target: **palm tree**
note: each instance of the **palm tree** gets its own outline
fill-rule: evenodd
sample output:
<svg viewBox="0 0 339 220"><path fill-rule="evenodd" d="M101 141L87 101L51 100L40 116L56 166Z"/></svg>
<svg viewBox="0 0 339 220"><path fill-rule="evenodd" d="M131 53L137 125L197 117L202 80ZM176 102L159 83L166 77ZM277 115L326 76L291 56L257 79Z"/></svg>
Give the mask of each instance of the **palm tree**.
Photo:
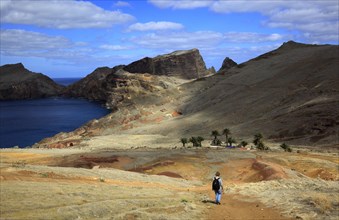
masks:
<svg viewBox="0 0 339 220"><path fill-rule="evenodd" d="M188 142L187 138L181 138L180 140L183 145L184 148L186 146L184 145L188 143Z"/></svg>
<svg viewBox="0 0 339 220"><path fill-rule="evenodd" d="M223 135L225 135L225 140L227 146L228 140L228 135L232 134L231 133L229 129L227 128L226 127L223 131Z"/></svg>
<svg viewBox="0 0 339 220"><path fill-rule="evenodd" d="M201 147L202 147L202 146L201 142L204 141L204 138L200 136L198 136L197 138L196 136L197 143L198 141L198 146Z"/></svg>
<svg viewBox="0 0 339 220"><path fill-rule="evenodd" d="M196 137L192 137L189 139L189 143L190 141L193 145L193 147L197 147L198 145L197 138Z"/></svg>
<svg viewBox="0 0 339 220"><path fill-rule="evenodd" d="M229 143L229 146L232 146L233 143L236 143L236 140L234 138L230 137L227 139L227 143Z"/></svg>
<svg viewBox="0 0 339 220"><path fill-rule="evenodd" d="M213 130L211 133L211 136L214 136L214 140L212 142L213 145L219 145L220 143L220 142L217 137L220 136L219 132L217 130Z"/></svg>

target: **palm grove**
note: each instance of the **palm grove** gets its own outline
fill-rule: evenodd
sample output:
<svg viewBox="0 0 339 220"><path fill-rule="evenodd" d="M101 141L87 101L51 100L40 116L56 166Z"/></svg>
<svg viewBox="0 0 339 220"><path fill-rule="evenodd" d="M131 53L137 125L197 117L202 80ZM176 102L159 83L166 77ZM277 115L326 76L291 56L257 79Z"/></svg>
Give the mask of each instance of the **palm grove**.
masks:
<svg viewBox="0 0 339 220"><path fill-rule="evenodd" d="M221 133L217 130L213 130L210 135L210 136L214 137L213 138L211 145L216 146L222 146L223 142L218 138L221 136L225 136L225 147L229 147L232 148L233 144L237 143L236 139L231 136L231 132L230 129L226 128L224 129L223 129ZM184 137L180 139L180 141L183 145L185 148L187 143L192 143L193 147L202 147L202 143L205 139L203 137L199 136L193 136L189 139ZM266 151L270 149L269 147L264 144L263 139L264 138L262 134L258 133L254 135L253 142L254 146L259 150L264 150ZM284 143L279 146L283 149L283 150L288 152L292 152L292 148L288 145ZM243 140L239 143L238 147L246 147L249 143Z"/></svg>

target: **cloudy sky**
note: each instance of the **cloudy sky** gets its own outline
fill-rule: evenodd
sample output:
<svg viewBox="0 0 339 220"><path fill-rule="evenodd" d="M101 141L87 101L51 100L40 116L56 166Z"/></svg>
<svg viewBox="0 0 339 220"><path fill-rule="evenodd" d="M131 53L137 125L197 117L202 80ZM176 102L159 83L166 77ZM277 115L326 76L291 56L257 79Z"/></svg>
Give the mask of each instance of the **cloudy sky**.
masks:
<svg viewBox="0 0 339 220"><path fill-rule="evenodd" d="M229 57L239 63L244 62L261 54L276 48L284 42L291 40L304 43L319 44L338 44L338 36L339 5L338 0L203 0L153 0L115 1L111 0L91 1L56 0L0 0L1 30L0 34L1 44L1 65L21 62L29 69L35 72L41 72L53 78L62 77L81 77L91 73L96 67L107 66L111 67L121 64L127 64L146 56L150 57L179 50L199 48L208 68L213 65L218 71L224 58Z"/></svg>

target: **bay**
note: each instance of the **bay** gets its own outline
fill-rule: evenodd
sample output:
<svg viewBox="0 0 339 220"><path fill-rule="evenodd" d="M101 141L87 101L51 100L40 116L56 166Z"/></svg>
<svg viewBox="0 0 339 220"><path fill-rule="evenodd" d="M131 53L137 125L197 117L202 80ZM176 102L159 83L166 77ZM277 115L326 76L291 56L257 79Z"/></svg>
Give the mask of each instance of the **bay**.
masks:
<svg viewBox="0 0 339 220"><path fill-rule="evenodd" d="M98 103L89 101L84 99L79 99L61 98L51 98L31 100L0 101L0 148L6 148L16 146L23 147L30 146L44 138L52 136L60 132L69 132L79 127L90 120L100 118L109 113L110 111Z"/></svg>

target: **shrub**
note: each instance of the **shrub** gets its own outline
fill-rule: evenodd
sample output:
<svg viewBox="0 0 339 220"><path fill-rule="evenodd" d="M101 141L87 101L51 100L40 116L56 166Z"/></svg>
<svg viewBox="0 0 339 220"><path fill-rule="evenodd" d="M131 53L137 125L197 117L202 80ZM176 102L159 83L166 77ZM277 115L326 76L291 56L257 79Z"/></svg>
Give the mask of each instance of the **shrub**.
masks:
<svg viewBox="0 0 339 220"><path fill-rule="evenodd" d="M204 141L204 138L200 136L196 137L192 137L189 139L189 143L190 141L193 145L193 147L199 147L203 146L201 144L202 141Z"/></svg>
<svg viewBox="0 0 339 220"><path fill-rule="evenodd" d="M261 144L263 137L264 136L260 133L254 135L254 139L253 142L255 146L258 146L260 142Z"/></svg>
<svg viewBox="0 0 339 220"><path fill-rule="evenodd" d="M263 135L260 133L257 134L256 135L255 133L253 142L254 144L258 150L270 150L270 149L267 145L266 147L262 140L263 139Z"/></svg>
<svg viewBox="0 0 339 220"><path fill-rule="evenodd" d="M17 168L24 168L26 165L26 161L24 160L21 160L17 161L11 164L13 165L10 166Z"/></svg>
<svg viewBox="0 0 339 220"><path fill-rule="evenodd" d="M228 142L229 146L232 146L233 143L236 143L236 141L233 137L229 137L227 141L227 144Z"/></svg>
<svg viewBox="0 0 339 220"><path fill-rule="evenodd" d="M221 145L221 141L219 139L215 139L212 141L212 145L216 146L220 146Z"/></svg>
<svg viewBox="0 0 339 220"><path fill-rule="evenodd" d="M240 146L245 147L249 144L245 141L241 141Z"/></svg>
<svg viewBox="0 0 339 220"><path fill-rule="evenodd" d="M279 146L283 149L284 149L285 152L292 152L292 148L288 145L284 143Z"/></svg>

